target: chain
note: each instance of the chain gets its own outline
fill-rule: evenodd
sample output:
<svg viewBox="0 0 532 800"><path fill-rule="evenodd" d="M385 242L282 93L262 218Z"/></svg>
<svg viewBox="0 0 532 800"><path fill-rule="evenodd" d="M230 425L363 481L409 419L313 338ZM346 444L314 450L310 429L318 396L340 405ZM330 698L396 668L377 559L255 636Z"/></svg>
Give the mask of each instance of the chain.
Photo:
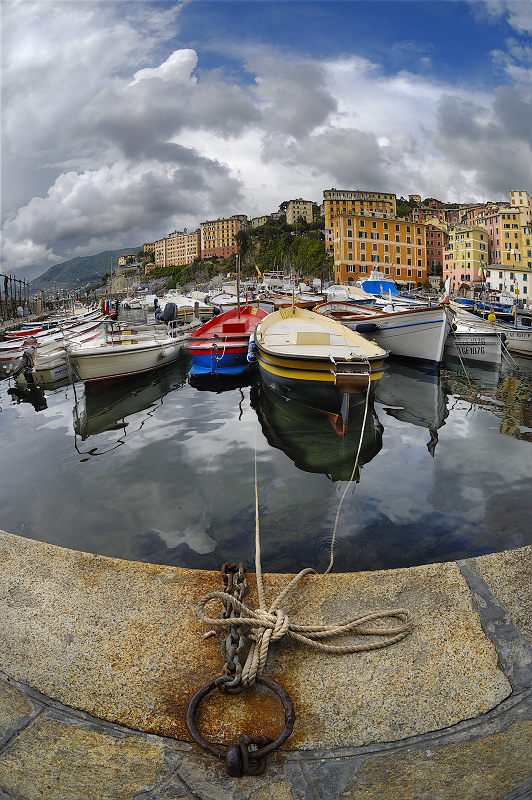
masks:
<svg viewBox="0 0 532 800"><path fill-rule="evenodd" d="M242 673L242 665L240 661L240 656L245 646L245 635L248 630L241 625L234 624L229 627L226 637L222 641L220 648L221 655L225 660L221 676L216 679L216 686L220 691L235 694L242 691L241 679ZM222 592L241 602L248 591L248 583L245 575L246 569L241 561L238 566L227 562L222 565L221 571L223 586ZM223 619L232 619L242 617L242 612L236 610L234 604L228 599L224 604Z"/></svg>

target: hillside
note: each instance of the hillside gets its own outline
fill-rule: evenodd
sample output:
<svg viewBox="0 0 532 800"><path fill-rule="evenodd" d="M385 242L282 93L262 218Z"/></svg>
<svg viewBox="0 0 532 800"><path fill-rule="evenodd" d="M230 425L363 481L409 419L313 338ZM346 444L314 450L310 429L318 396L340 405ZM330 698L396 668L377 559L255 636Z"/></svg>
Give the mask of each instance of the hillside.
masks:
<svg viewBox="0 0 532 800"><path fill-rule="evenodd" d="M68 291L76 289L84 290L88 285L94 285L101 280L102 276L110 272L111 264L116 267L119 256L128 253L138 253L143 246L136 246L115 250L105 251L95 255L79 257L55 265L40 276L30 281L30 295L34 295L43 290L47 292L64 290Z"/></svg>

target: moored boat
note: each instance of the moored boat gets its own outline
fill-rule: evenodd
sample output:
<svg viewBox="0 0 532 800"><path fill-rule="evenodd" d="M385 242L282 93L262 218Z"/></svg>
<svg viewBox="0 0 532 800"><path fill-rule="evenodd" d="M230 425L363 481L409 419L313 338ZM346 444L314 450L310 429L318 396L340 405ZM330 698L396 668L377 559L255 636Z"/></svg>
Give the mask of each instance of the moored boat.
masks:
<svg viewBox="0 0 532 800"><path fill-rule="evenodd" d="M328 301L315 307L315 312L329 316L369 339L375 341L378 345L396 356L435 365L442 361L446 338L450 329L451 321L442 305L428 308L412 308L402 311L394 311L371 309L340 301Z"/></svg>
<svg viewBox="0 0 532 800"><path fill-rule="evenodd" d="M342 416L346 421L350 399L361 401L381 377L387 352L355 331L351 330L340 323L314 312L293 307L272 313L259 322L255 334L255 343L258 363L263 381L271 389L281 395L313 408Z"/></svg>
<svg viewBox="0 0 532 800"><path fill-rule="evenodd" d="M137 333L119 328L107 333L104 338L95 342L67 344L67 354L76 373L88 392L97 391L104 387L153 370L170 363L186 355L184 344L191 327L183 326L168 329L162 332L143 330Z"/></svg>
<svg viewBox="0 0 532 800"><path fill-rule="evenodd" d="M231 309L212 319L196 330L188 337L186 348L193 362L190 374L194 375L215 373L237 374L243 371L248 365L248 350L250 337L259 321L267 316L267 312L254 306L245 306L241 308Z"/></svg>

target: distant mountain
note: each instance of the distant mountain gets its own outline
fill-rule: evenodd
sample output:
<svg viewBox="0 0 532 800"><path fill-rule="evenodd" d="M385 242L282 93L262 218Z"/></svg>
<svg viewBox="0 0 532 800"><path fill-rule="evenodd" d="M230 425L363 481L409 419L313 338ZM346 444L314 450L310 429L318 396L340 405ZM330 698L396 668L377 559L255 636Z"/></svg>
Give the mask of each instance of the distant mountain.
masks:
<svg viewBox="0 0 532 800"><path fill-rule="evenodd" d="M30 295L36 294L42 290L46 292L65 290L70 291L76 289L84 290L88 285L93 285L99 282L104 275L110 272L111 264L116 268L119 256L130 253L135 255L143 249L143 245L116 250L106 251L91 256L77 257L53 266L43 274L30 282Z"/></svg>

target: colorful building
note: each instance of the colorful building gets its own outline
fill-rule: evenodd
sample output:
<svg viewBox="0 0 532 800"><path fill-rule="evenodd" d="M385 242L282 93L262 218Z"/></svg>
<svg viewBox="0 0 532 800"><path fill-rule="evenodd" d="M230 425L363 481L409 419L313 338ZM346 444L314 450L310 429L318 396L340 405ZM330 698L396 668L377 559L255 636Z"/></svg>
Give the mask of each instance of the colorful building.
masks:
<svg viewBox="0 0 532 800"><path fill-rule="evenodd" d="M363 212L358 214L341 214L333 218L335 283L342 283L368 277L373 270L378 270L394 279L398 284L422 285L427 279L425 232L425 225L414 225L403 219L396 218L384 213L370 212Z"/></svg>
<svg viewBox="0 0 532 800"><path fill-rule="evenodd" d="M313 205L312 201L306 201L301 198L289 201L286 208L286 220L288 224L295 225L298 221L301 218L310 224L313 220Z"/></svg>
<svg viewBox="0 0 532 800"><path fill-rule="evenodd" d="M163 267L184 265L192 263L201 257L201 240L200 231L196 231L192 233L184 232L176 230L164 238L155 242L154 254L155 256L155 263L158 268Z"/></svg>
<svg viewBox="0 0 532 800"><path fill-rule="evenodd" d="M426 263L428 276L443 275L443 267L445 260L445 251L448 241L447 225L436 217L432 217L425 223L426 227Z"/></svg>
<svg viewBox="0 0 532 800"><path fill-rule="evenodd" d="M118 266L124 266L128 264L129 263L136 261L137 256L135 255L137 254L128 253L130 254L124 254L118 257Z"/></svg>
<svg viewBox="0 0 532 800"><path fill-rule="evenodd" d="M488 264L488 237L486 229L480 226L469 226L460 224L449 227L443 270L443 277L444 283L449 277L451 290L458 291L460 287L466 284L470 287L476 284L481 285L484 281L484 271Z"/></svg>
<svg viewBox="0 0 532 800"><path fill-rule="evenodd" d="M332 228L331 222L334 218L342 214L359 214L363 211L385 213L395 218L397 211L395 194L364 191L331 189L324 191L323 214L325 218L325 229Z"/></svg>
<svg viewBox="0 0 532 800"><path fill-rule="evenodd" d="M229 218L224 219L212 220L201 223L200 229L201 233L201 258L205 259L213 257L217 257L226 258L238 252L238 245L236 240L236 236L239 231L250 227L246 215L234 215Z"/></svg>

